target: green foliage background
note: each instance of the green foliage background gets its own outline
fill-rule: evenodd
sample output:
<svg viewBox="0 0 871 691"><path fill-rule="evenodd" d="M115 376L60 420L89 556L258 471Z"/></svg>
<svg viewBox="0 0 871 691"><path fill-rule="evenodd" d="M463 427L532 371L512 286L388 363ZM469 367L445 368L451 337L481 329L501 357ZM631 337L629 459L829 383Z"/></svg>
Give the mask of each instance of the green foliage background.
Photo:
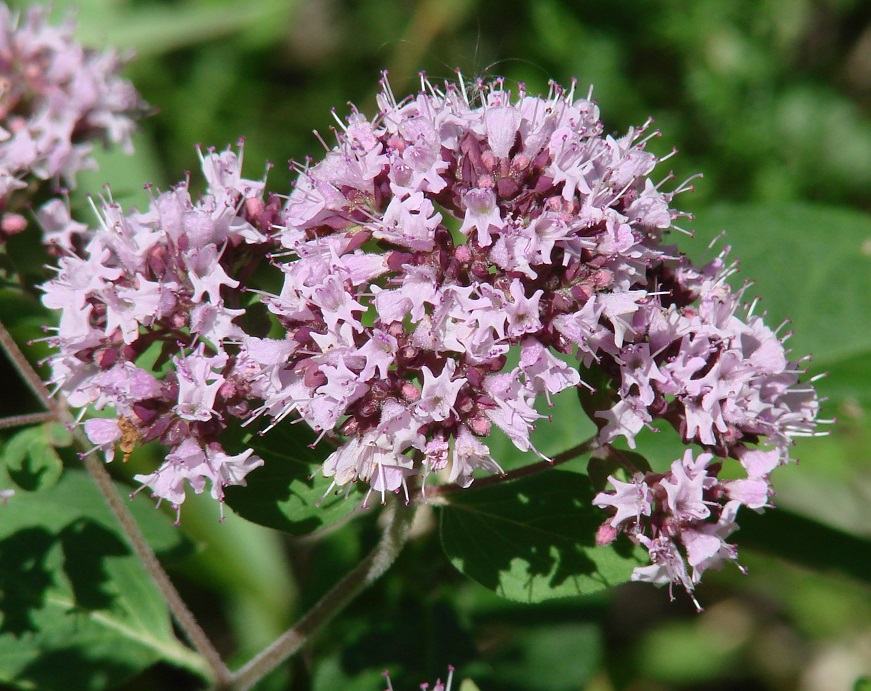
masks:
<svg viewBox="0 0 871 691"><path fill-rule="evenodd" d="M831 373L817 385L827 400L823 416L839 418L828 438L802 441L796 452L802 463L774 475L779 510L747 523L736 537L749 577L732 570L708 575L698 594L707 611L697 616L687 598L633 583L591 595L528 605L502 599L456 571L441 549L434 511L426 511L415 538L387 578L364 595L303 654L261 684L258 689L382 689L381 669L390 668L397 690L436 678L451 664L485 691L653 689L848 689L871 670L871 216L871 5L860 0L586 0L417 0L182 0L79 0L79 37L88 44L136 51L127 71L156 113L142 123L135 157L102 153L100 172L83 176L73 200L82 218L89 218L85 194L99 194L107 181L121 203L147 204L144 181L164 188L199 167L194 144L222 148L245 136L247 173L254 178L271 160L270 189L290 189L287 159L321 154L313 128L330 140L331 107L342 117L350 100L371 116L379 71L387 67L396 94L416 92L420 69L433 78L502 76L546 92L548 79L593 84L607 129L620 132L653 116L664 135L650 146L663 155L675 145L681 153L669 161L678 181L703 171L695 194L678 197L678 205L695 213L696 240L681 241L687 252L698 257L721 230L742 265L773 325L791 317L793 356L814 353L810 371ZM239 664L275 637L364 554L378 532L376 512L314 538L291 538L232 516L219 525L215 503L195 496L185 504L180 532L193 548L170 562L171 574L222 651ZM159 663L123 688L197 688L198 678L177 663ZM38 335L41 312L4 294L0 307L21 340ZM116 472L120 480L154 467L157 450L145 448ZM638 445L654 462L668 463L676 449L652 435ZM570 423L549 439L554 452L576 443ZM22 412L22 398L11 388L3 411ZM55 0L55 13L64 14L69 3Z"/></svg>

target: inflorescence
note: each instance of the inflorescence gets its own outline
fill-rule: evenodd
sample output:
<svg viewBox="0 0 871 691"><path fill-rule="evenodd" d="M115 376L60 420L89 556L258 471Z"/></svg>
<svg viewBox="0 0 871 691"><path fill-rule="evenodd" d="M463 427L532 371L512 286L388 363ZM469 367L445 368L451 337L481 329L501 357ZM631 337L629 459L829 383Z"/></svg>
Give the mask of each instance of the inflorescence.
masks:
<svg viewBox="0 0 871 691"><path fill-rule="evenodd" d="M385 77L374 120L353 109L320 162L301 165L294 189L286 199L265 191L265 182L241 178L241 154L208 152L202 158L208 192L194 201L186 183L154 196L148 211L125 214L109 199L103 201L101 226L86 233L87 245L61 259L57 277L45 285L44 304L62 311L51 360L54 383L74 407L114 408L117 417L86 420L86 434L108 455L154 439L171 448L159 469L137 478L157 496L179 506L187 485L222 499L224 486L239 484L262 460L251 453L226 454L220 435L235 420L244 425L261 418L270 426L302 420L337 446L321 467L335 490L366 482L370 493L425 497L428 477L468 487L476 470L502 473L486 442L495 427L520 450L540 454L529 437L551 396L566 389L591 388L579 372L604 374L607 403L594 413L602 446L623 437L631 448L642 428L663 420L700 451L676 460L666 474L632 468L593 501L611 514L596 536L605 545L622 532L649 551L652 565L635 570L635 579L693 587L704 570L737 558L727 541L740 505L757 510L769 505L771 470L788 462L792 437L814 433L819 401L777 336L725 281L735 269L721 256L699 268L662 239L683 215L670 206L688 182L667 191L650 177L661 158L644 149L653 132L649 122L618 137L605 135L596 102L553 84L547 97L509 92L502 81L436 85L424 78L417 97L397 101ZM247 328L246 313L269 310L271 332ZM721 481L717 475L729 458L744 468L746 479ZM270 269L280 272L281 290L263 288L255 276Z"/></svg>
<svg viewBox="0 0 871 691"><path fill-rule="evenodd" d="M56 193L61 183L73 188L77 172L96 167L92 154L95 140L120 146L126 153L132 153L131 135L135 127L135 117L144 111L144 105L132 84L118 75L122 62L116 52L87 49L73 40L74 22L70 18L60 27L47 22L48 9L32 6L21 16L0 2L0 245L8 237L24 230L28 221L21 212L38 196L40 189L53 186ZM46 242L70 246L72 230L84 230L85 226L71 223L68 209L61 199L53 199L38 212Z"/></svg>

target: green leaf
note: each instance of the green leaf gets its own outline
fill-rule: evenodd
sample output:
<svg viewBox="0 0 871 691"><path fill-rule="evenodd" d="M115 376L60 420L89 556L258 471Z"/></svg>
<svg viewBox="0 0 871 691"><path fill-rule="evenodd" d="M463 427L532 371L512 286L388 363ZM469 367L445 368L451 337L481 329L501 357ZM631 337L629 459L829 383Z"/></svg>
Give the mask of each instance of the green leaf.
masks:
<svg viewBox="0 0 871 691"><path fill-rule="evenodd" d="M164 600L129 547L95 485L83 471L69 469L55 486L37 493L13 497L4 508L0 530L0 651L0 683L22 688L55 689L106 689L162 660L202 674L206 670L200 658L176 640ZM177 530L175 539L168 539L169 521L152 509L146 536L158 536L163 549L176 552L184 542ZM156 529L157 521L167 524Z"/></svg>
<svg viewBox="0 0 871 691"><path fill-rule="evenodd" d="M54 446L68 446L71 440L69 432L57 423L47 423L26 428L16 433L5 443L0 451L0 462L4 466L10 478L22 489L29 491L43 490L55 484L63 472L63 463Z"/></svg>
<svg viewBox="0 0 871 691"><path fill-rule="evenodd" d="M595 547L594 537L604 515L591 504L593 492L589 479L581 474L559 470L553 470L536 475L476 490L472 489L450 495L450 504L441 510L441 537L444 550L457 569L503 597L533 603L557 597L588 594L627 581L638 560L632 556L631 546L622 540L609 547Z"/></svg>
<svg viewBox="0 0 871 691"><path fill-rule="evenodd" d="M360 507L360 502L352 496L345 498L343 492L327 496L332 480L321 475L317 466L323 459L320 450L312 450L310 445L314 437L309 428L287 423L277 426L262 436L256 435L248 442L258 456L264 459L264 465L251 472L246 478L247 487L228 487L225 493L226 504L238 514L249 521L295 535L310 534L344 520Z"/></svg>
<svg viewBox="0 0 871 691"><path fill-rule="evenodd" d="M73 443L73 436L71 431L65 424L58 422L49 422L44 425L46 437L50 445L55 448L63 448L69 446Z"/></svg>
<svg viewBox="0 0 871 691"><path fill-rule="evenodd" d="M108 13L106 3L91 0L81 9L78 36L87 45L101 45L109 41L113 45L133 48L139 57L158 55L208 41L225 40L246 31L271 37L285 27L296 3L283 0L253 0L245 3L223 2L182 2L167 6L146 4L128 8L112 8Z"/></svg>

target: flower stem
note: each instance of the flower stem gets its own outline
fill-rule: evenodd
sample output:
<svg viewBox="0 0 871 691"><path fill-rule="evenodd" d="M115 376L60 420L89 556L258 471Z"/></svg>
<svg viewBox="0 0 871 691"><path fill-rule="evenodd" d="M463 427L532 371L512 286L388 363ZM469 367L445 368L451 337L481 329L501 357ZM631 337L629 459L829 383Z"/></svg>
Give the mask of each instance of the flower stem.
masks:
<svg viewBox="0 0 871 691"><path fill-rule="evenodd" d="M18 415L0 418L0 429L6 429L55 420L56 416L54 412L44 412Z"/></svg>
<svg viewBox="0 0 871 691"><path fill-rule="evenodd" d="M583 442L556 455L550 460L545 460L515 469L502 475L494 475L475 481L473 489L479 489L546 471L595 450L601 445L597 437L591 437ZM458 485L440 485L431 489L427 489L426 496L428 500L434 497L448 495L465 489Z"/></svg>
<svg viewBox="0 0 871 691"><path fill-rule="evenodd" d="M240 669L233 674L232 683L227 688L242 691L249 688L304 646L317 631L347 605L363 590L385 573L393 563L407 540L414 513L414 506L409 507L396 503L390 514L388 523L378 544L361 563L350 572L290 629Z"/></svg>
<svg viewBox="0 0 871 691"><path fill-rule="evenodd" d="M135 553L165 600L174 618L188 640L207 663L217 684L227 683L230 673L220 656L178 593L117 491L111 477L102 462L92 457L83 456L84 465L98 487ZM88 439L74 421L65 405L53 399L39 376L19 348L4 325L0 321L0 345L11 361L20 375L56 420L66 424L71 431L75 442L80 451L86 451L90 445Z"/></svg>

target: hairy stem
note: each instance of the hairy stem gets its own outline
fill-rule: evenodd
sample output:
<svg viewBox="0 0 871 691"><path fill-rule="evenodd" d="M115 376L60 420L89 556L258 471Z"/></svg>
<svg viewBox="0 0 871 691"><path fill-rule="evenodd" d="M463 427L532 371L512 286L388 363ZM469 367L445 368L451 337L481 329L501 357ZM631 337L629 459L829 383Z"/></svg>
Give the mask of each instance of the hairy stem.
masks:
<svg viewBox="0 0 871 691"><path fill-rule="evenodd" d="M180 596L121 498L116 491L115 486L103 463L93 457L83 456L84 465L100 490L132 548L167 603L174 618L188 640L207 663L217 685L224 684L230 679L230 673L220 656ZM15 343L5 326L0 321L0 344L20 375L55 419L67 425L71 430L76 444L80 451L86 451L91 444L80 428L76 426L66 406L51 397L40 377Z"/></svg>
<svg viewBox="0 0 871 691"><path fill-rule="evenodd" d="M0 418L0 429L4 429L17 427L56 420L56 414L53 412L42 412L36 413L18 415Z"/></svg>
<svg viewBox="0 0 871 691"><path fill-rule="evenodd" d="M414 514L414 508L395 503L389 517L389 521L378 544L361 563L349 573L289 630L235 673L231 684L225 688L242 691L250 687L303 647L318 630L346 606L363 590L384 574L393 563L406 542Z"/></svg>
<svg viewBox="0 0 871 691"><path fill-rule="evenodd" d="M550 460L545 460L515 469L502 475L494 475L475 481L474 488L478 489L502 483L546 471L597 449L601 444L596 437L591 437L583 442L556 455ZM448 495L465 489L457 485L440 485L432 489L427 489L426 496L427 500L440 496Z"/></svg>

